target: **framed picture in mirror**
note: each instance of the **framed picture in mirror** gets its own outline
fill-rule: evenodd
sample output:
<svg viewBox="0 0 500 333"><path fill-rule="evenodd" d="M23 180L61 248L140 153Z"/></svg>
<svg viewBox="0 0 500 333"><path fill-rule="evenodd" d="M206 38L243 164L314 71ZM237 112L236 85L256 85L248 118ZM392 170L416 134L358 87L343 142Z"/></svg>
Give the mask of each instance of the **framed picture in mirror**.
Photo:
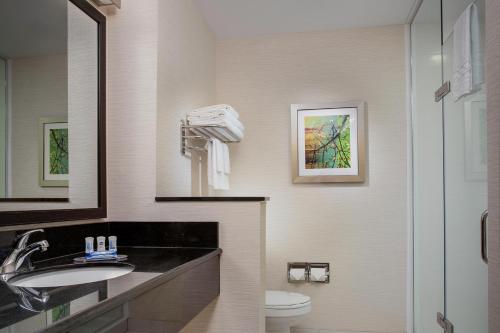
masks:
<svg viewBox="0 0 500 333"><path fill-rule="evenodd" d="M40 119L39 140L39 178L40 186L45 187L67 187L69 182L69 138L67 117L46 117Z"/></svg>

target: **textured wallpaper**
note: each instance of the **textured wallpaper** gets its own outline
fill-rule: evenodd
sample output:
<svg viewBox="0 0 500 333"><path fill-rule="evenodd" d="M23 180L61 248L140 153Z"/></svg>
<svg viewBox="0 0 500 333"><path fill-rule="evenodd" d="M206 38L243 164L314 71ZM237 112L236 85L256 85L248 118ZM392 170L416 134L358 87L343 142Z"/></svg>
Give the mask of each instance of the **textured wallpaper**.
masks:
<svg viewBox="0 0 500 333"><path fill-rule="evenodd" d="M255 38L222 40L217 43L217 102L231 104L239 112L246 129L244 141L230 146L232 167L230 195L263 195L272 197L268 206L267 227L267 287L273 289L285 289L304 293L312 297L313 311L299 327L319 329L380 332L403 332L405 328L406 210L406 150L405 43L403 26L382 27L328 32L286 34ZM363 184L292 184L290 161L290 104L323 103L363 99L367 104L368 168L367 181ZM286 282L286 265L287 261L331 262L334 280L328 285L291 285Z"/></svg>

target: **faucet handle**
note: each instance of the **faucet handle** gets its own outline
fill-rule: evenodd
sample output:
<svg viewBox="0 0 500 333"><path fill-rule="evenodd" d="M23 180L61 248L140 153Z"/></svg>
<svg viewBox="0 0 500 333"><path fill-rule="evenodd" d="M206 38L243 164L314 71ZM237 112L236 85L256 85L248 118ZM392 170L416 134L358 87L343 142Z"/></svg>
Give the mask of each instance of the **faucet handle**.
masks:
<svg viewBox="0 0 500 333"><path fill-rule="evenodd" d="M27 243L31 234L40 232L44 232L44 229L34 229L22 234L17 236L14 241L16 249L22 249L26 247L27 245Z"/></svg>

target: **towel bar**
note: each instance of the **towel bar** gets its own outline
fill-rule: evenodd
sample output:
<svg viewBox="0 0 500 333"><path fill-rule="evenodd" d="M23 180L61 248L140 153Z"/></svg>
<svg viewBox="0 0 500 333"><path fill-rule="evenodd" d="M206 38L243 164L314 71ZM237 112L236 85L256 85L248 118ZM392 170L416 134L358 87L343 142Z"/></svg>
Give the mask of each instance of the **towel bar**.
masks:
<svg viewBox="0 0 500 333"><path fill-rule="evenodd" d="M198 147L188 144L188 140L195 139L208 141L215 138L225 143L236 143L241 141L231 139L229 135L225 137L223 134L216 131L213 129L227 129L227 127L219 125L188 125L185 120L181 120L180 132L181 152L183 156L187 156L187 151L193 150L200 151L206 151L206 148L202 147Z"/></svg>

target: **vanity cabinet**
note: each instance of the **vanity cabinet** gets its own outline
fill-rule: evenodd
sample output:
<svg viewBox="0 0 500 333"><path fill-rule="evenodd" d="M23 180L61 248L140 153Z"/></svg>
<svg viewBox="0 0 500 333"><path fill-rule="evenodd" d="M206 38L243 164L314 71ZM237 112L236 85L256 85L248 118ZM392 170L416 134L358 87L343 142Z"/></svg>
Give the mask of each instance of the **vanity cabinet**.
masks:
<svg viewBox="0 0 500 333"><path fill-rule="evenodd" d="M219 270L219 256L215 256L197 266L174 273L174 277L166 282L152 289L109 311L83 323L75 325L67 329L67 332L78 333L98 332L107 333L124 333L130 331L137 333L150 333L161 332L174 333L178 332L217 297L220 292L219 285L220 281ZM53 329L46 332L58 332Z"/></svg>

